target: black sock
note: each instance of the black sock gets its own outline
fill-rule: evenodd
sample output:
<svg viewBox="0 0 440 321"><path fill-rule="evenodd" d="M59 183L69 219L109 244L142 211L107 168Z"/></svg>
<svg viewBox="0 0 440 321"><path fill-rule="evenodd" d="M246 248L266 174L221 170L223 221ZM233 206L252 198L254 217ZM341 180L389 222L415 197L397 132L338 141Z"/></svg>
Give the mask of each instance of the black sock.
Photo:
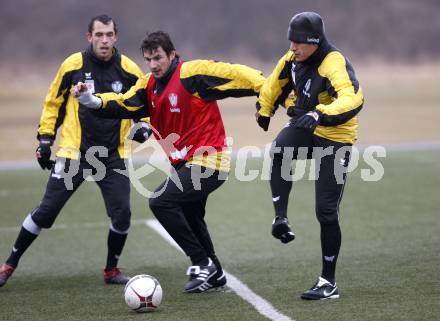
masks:
<svg viewBox="0 0 440 321"><path fill-rule="evenodd" d="M109 230L107 245L108 245L108 253L107 258L106 269L108 269L116 267L118 263L119 257L121 254L126 241L127 237L128 234L120 234L115 232L111 230Z"/></svg>
<svg viewBox="0 0 440 321"><path fill-rule="evenodd" d="M204 266L208 265L209 262L208 257L203 257L205 258L199 257L190 257L192 264L192 265L197 266Z"/></svg>
<svg viewBox="0 0 440 321"><path fill-rule="evenodd" d="M292 186L292 180L285 180L288 178L281 175L285 176L291 174L291 163L286 160L283 162L282 154L276 154L273 159L272 167L271 172L270 184L275 212L275 216L287 217L287 212L288 200L289 196ZM286 167L288 164L289 168Z"/></svg>
<svg viewBox="0 0 440 321"><path fill-rule="evenodd" d="M340 227L338 223L334 224L328 225L321 224L321 237L322 257L323 267L321 276L333 284L335 283L335 274L336 264L341 245L341 232Z"/></svg>
<svg viewBox="0 0 440 321"><path fill-rule="evenodd" d="M27 249L32 243L36 238L38 235L30 232L23 227L22 227L15 242L14 246L9 257L6 262L9 265L15 268L18 264L21 257Z"/></svg>
<svg viewBox="0 0 440 321"><path fill-rule="evenodd" d="M216 266L217 268L217 272L215 276L218 278L219 277L223 274L223 272L222 267L219 260L218 259L215 255L213 255L209 257L211 258L211 259Z"/></svg>

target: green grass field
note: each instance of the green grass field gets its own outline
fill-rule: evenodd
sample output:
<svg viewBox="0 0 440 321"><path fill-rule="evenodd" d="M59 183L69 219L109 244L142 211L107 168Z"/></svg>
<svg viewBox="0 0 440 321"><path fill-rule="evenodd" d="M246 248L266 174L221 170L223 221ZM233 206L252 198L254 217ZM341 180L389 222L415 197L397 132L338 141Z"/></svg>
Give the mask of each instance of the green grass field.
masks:
<svg viewBox="0 0 440 321"><path fill-rule="evenodd" d="M317 302L304 302L299 297L302 291L310 287L320 272L319 226L314 216L314 184L307 180L297 182L290 207L290 219L297 236L296 241L284 246L270 236L270 224L273 216L268 181L239 182L233 177L210 197L207 218L217 251L225 268L274 306L279 312L296 321L335 320L339 321L376 320L398 321L437 320L440 313L439 251L438 190L440 183L440 151L413 152L389 152L386 158L381 160L386 171L383 179L377 182L363 182L360 170L369 166L363 164L349 176L341 211L343 238L336 279L341 292L340 300ZM158 278L164 290L164 298L159 310L148 314L138 314L129 310L122 298L122 286L104 286L101 271L105 262L107 225L103 202L96 184L86 182L71 199L56 222L57 227L43 232L23 257L19 267L8 283L0 289L0 320L196 320L238 320L268 320L231 291L190 295L181 293L186 280L185 271L190 261L139 220L153 218L145 199L133 189L132 196L133 225L119 265L129 274L151 274ZM17 170L13 171L1 171L0 199L2 204L0 226L0 261L6 260L24 216L40 201L48 174L34 170ZM151 175L146 179L151 187L159 183L161 175ZM247 168L260 169L262 164L254 162Z"/></svg>

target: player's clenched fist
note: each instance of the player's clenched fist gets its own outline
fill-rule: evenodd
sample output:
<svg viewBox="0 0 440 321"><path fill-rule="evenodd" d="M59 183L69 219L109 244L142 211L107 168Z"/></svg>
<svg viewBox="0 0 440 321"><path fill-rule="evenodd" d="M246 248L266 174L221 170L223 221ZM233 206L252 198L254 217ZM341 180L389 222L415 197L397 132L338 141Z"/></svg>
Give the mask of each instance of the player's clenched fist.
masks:
<svg viewBox="0 0 440 321"><path fill-rule="evenodd" d="M86 91L88 91L88 88L86 84L81 82L79 82L74 86L72 87L71 91L71 95L77 98L78 97L83 93Z"/></svg>
<svg viewBox="0 0 440 321"><path fill-rule="evenodd" d="M72 87L71 91L71 95L76 98L80 104L88 108L94 109L98 109L101 108L102 103L101 99L92 94L88 87L85 83L79 82L74 86Z"/></svg>

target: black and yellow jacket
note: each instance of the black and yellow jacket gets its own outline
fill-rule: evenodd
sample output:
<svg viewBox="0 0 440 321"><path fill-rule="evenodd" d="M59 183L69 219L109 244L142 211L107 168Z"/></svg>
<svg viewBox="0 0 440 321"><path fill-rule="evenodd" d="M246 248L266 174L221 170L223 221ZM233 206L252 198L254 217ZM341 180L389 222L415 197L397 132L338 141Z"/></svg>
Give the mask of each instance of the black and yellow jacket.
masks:
<svg viewBox="0 0 440 321"><path fill-rule="evenodd" d="M288 110L288 116L296 118L312 110L316 109L323 113L320 125L314 131L315 135L338 142L353 144L357 139L358 120L356 116L363 106L363 95L351 63L335 48L325 40L306 61L297 62L292 51L287 52L279 61L272 73L267 79L260 92L259 103L261 108L259 113L264 116L272 116L279 105L284 105ZM294 95L291 100L287 99L291 91Z"/></svg>
<svg viewBox="0 0 440 321"><path fill-rule="evenodd" d="M73 54L62 63L50 87L44 102L43 110L40 120L37 138L44 137L55 138L58 127L62 125L59 141L59 146L56 156L74 159L78 159L80 151L83 155L91 146L103 146L108 149L109 153L118 152L120 157L125 157L124 152L124 141L130 129L131 120L109 119L99 117L90 109L80 105L77 100L70 95L71 88L80 81L88 84L97 93L111 92L123 93L136 83L143 74L139 67L127 57L118 53L115 48L112 58L108 61L101 61L93 55L93 51L91 47L84 51Z"/></svg>
<svg viewBox="0 0 440 321"><path fill-rule="evenodd" d="M147 74L142 78L126 93L117 95L113 93L97 95L102 99L103 104L99 112L107 117L134 118L149 117L151 109L166 109L165 103L160 106L154 105L154 97L166 90L170 80L180 65L179 83L191 96L208 102L231 97L257 96L259 91L265 80L261 72L248 66L209 60L196 60L180 62L179 58L175 58L165 76L154 80L154 88L151 88L152 84L151 74ZM222 171L228 171L230 163L230 151L224 149L222 152L214 153L207 156L201 155L190 160L191 163ZM151 124L160 131L163 124L157 127L157 121L167 122L166 126L178 133L185 122L183 118L177 117L179 121L174 120L164 115L162 120L152 118ZM189 129L198 133L200 124L195 123ZM204 109L195 106L191 106L194 113Z"/></svg>

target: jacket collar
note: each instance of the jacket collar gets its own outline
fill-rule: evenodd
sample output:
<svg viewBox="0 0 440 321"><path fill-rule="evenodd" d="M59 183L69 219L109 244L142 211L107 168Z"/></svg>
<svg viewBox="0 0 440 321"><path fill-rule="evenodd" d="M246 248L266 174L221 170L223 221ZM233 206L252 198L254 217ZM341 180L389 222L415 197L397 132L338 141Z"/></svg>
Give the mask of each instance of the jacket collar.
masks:
<svg viewBox="0 0 440 321"><path fill-rule="evenodd" d="M112 56L109 61L104 61L100 59L97 57L96 56L93 51L92 45L90 45L86 50L86 55L90 58L92 62L98 65L104 66L108 66L114 63L114 62L117 58L118 60L119 54L118 50L114 47L112 51Z"/></svg>
<svg viewBox="0 0 440 321"><path fill-rule="evenodd" d="M300 63L302 63L307 65L320 64L327 54L331 51L332 47L330 43L324 38L320 45L318 47L316 51L306 60Z"/></svg>
<svg viewBox="0 0 440 321"><path fill-rule="evenodd" d="M167 84L171 78L175 71L180 61L179 57L175 57L171 63L170 66L163 76L159 78L155 78L156 82L155 88L154 90L155 94L160 94Z"/></svg>

